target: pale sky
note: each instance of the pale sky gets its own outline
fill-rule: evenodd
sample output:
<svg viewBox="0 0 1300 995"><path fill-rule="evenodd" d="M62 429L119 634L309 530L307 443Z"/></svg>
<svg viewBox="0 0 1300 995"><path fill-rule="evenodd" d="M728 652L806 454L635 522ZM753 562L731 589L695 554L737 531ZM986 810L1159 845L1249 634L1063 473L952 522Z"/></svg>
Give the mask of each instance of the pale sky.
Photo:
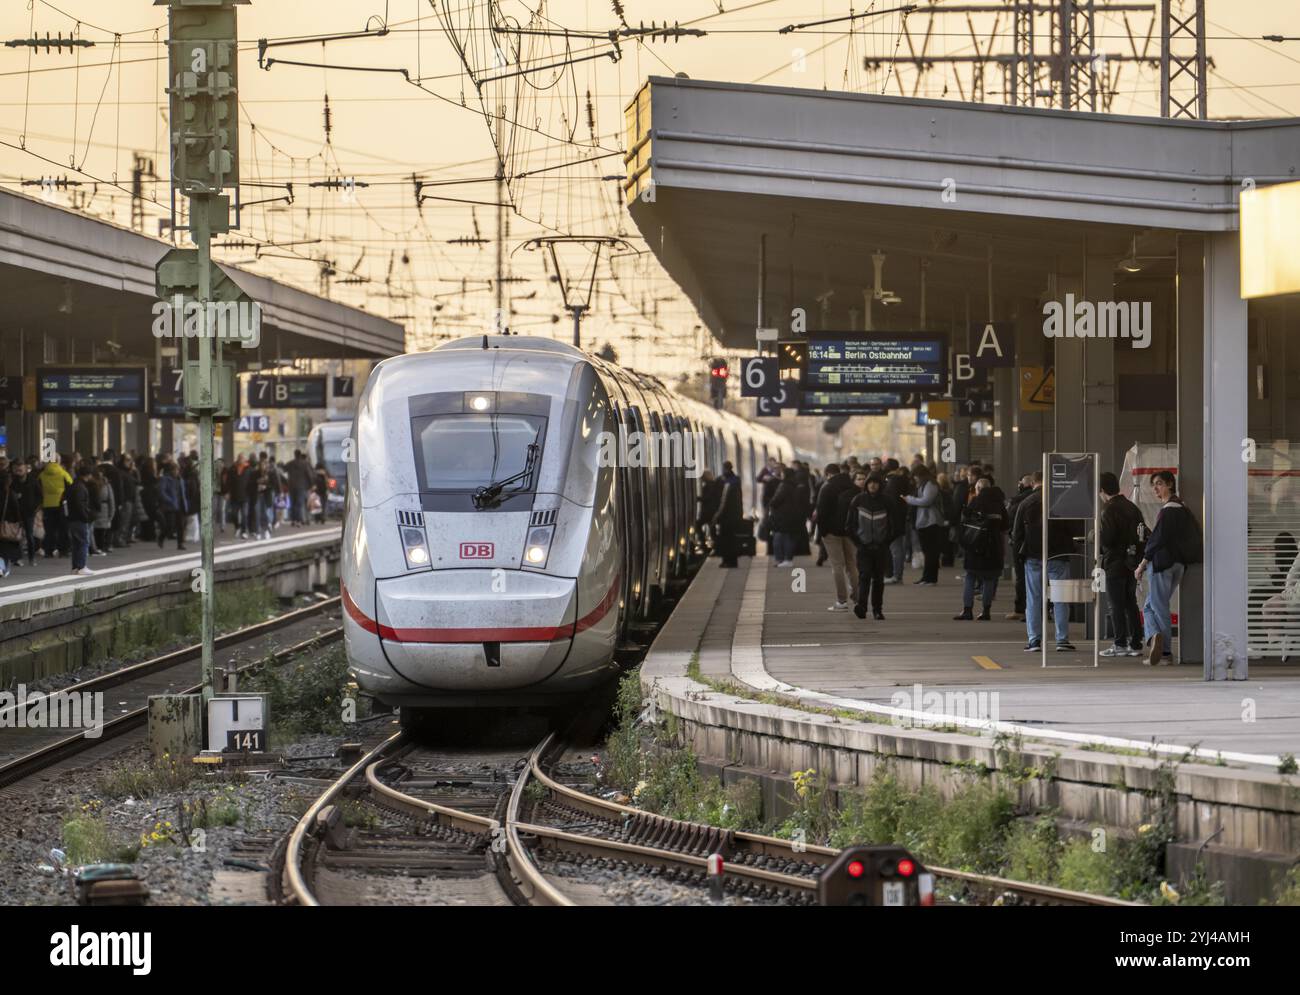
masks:
<svg viewBox="0 0 1300 995"><path fill-rule="evenodd" d="M402 321L417 332L413 347L485 328L493 306L495 207L434 199L415 209L415 176L429 195L493 202L496 161L492 125L457 51L462 49L480 80L529 68L597 55L596 59L483 84L485 106L506 108L512 274L524 279L507 285L515 329L568 338L570 323L538 254L520 246L530 237L553 233L622 236L638 253L620 249L601 263L584 343L613 342L623 363L666 374L713 352L699 335L694 310L654 261L622 206L617 182L600 178L622 174L623 108L648 75L683 72L694 78L938 97L969 96L969 76L938 66L920 78L913 67L864 69L863 60L920 50L929 29L928 53L968 54L988 50L995 15L975 15L973 40L964 14L930 17L927 11L968 2L926 2L905 20L897 12L781 34L782 26L862 13L862 6L809 0L640 0L493 4L499 23L552 34L493 33L486 3L455 0L255 0L240 13L241 164L244 202L285 197L291 182L295 200L249 207L241 237L251 246L222 249L217 257L318 292L324 259L332 263L331 297ZM0 184L35 195L41 188L19 184L51 174L83 182L54 198L129 225L132 153L154 159L162 180L145 184L149 233L166 213L165 10L143 0L7 0L0 11L0 39L73 35L96 44L63 53L0 47ZM1263 42L1261 35L1300 36L1300 4L1292 0L1207 0L1211 117L1300 116L1300 41ZM1156 114L1159 85L1156 69L1123 66L1112 112ZM641 43L625 38L616 63L605 31L619 27L618 6L629 25L668 20L708 32L707 36ZM1153 15L1098 14L1098 48L1111 55L1130 52L1130 31L1142 51ZM271 46L267 57L332 66L258 68L258 41L307 38L306 44ZM321 43L316 36L376 29L387 22L387 36ZM356 200L310 183L354 177ZM990 69L985 98L1000 102L1001 78ZM1007 17L1001 14L996 52L1010 48ZM592 40L553 34L563 30L601 34ZM898 0L875 0L876 11L898 7ZM409 73L344 71L344 65ZM1158 27L1146 50L1158 57ZM482 246L448 240L488 238ZM332 128L325 135L325 95Z"/></svg>

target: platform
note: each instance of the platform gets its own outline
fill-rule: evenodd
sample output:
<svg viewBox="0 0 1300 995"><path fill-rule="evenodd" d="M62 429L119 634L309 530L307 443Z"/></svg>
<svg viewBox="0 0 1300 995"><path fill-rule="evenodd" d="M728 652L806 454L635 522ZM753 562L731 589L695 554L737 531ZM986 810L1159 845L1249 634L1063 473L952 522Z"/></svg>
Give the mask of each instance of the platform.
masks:
<svg viewBox="0 0 1300 995"><path fill-rule="evenodd" d="M0 622L14 616L13 606L42 600L76 590L95 590L129 581L181 571L187 573L202 562L198 542L188 543L185 551L178 551L172 539L162 548L155 542L137 541L129 547L116 548L104 556L90 556L87 565L94 572L89 576L72 574L70 557L44 558L39 551L34 566L13 567L8 578L0 579ZM336 523L295 528L281 527L267 540L242 540L236 538L232 529L216 537L216 561L219 565L254 560L268 553L314 545L338 543L342 528Z"/></svg>
<svg viewBox="0 0 1300 995"><path fill-rule="evenodd" d="M163 639L179 625L185 625L196 594L195 577L202 558L197 543L177 552L173 542L160 549L156 543L137 542L133 546L90 558L91 575L72 575L69 558L38 559L34 567L15 568L0 584L0 686L77 670ZM237 540L232 533L218 537L215 566L218 600L226 587L254 584L285 600L302 593L331 589L337 576L341 530L337 523L293 529L281 528L267 540Z"/></svg>
<svg viewBox="0 0 1300 995"><path fill-rule="evenodd" d="M670 713L676 735L693 750L703 767L729 779L754 778L775 796L790 795L790 774L813 768L835 793L866 787L884 766L908 786L934 785L949 798L974 776L995 776L1022 812L1050 810L1075 831L1132 833L1172 803L1175 830L1169 859L1186 871L1204 857L1212 875L1238 881L1228 901L1256 901L1268 895L1300 849L1300 798L1293 775L1279 771L1280 755L1300 748L1300 667L1264 664L1253 668L1250 681L1205 682L1200 667L1144 667L1137 657L1104 662L1095 670L1077 632L1078 654L1050 654L1046 670L1037 654L1025 654L1023 622L954 622L960 603L959 569L944 568L937 588L887 587L883 623L826 610L833 600L830 570L804 561L804 591L790 572L760 558L726 571L711 559L701 569L652 645L639 674L652 714ZM994 617L1009 610L1010 587Z"/></svg>
<svg viewBox="0 0 1300 995"><path fill-rule="evenodd" d="M1084 640L1079 623L1070 629L1078 652L1056 653L1049 638L1046 669L1039 653L1025 653L1025 623L1002 619L1012 607L1014 588L1010 580L1002 582L991 622L953 621L961 606L960 567L943 568L937 588L914 587L912 571L903 583L885 588L885 622L827 610L834 599L830 568L804 560L805 589L800 593L789 569L779 570L761 557L725 573L714 615L701 647L700 673L739 681L758 690L784 693L828 707L858 709L888 716L1075 745L1140 750L1180 756L1193 747L1203 757L1277 768L1280 754L1300 752L1300 666L1257 662L1248 681L1206 683L1200 666L1146 667L1140 658L1101 659L1094 669L1091 640ZM984 702L984 708L934 709L940 697L957 706ZM718 570L711 560L704 571Z"/></svg>

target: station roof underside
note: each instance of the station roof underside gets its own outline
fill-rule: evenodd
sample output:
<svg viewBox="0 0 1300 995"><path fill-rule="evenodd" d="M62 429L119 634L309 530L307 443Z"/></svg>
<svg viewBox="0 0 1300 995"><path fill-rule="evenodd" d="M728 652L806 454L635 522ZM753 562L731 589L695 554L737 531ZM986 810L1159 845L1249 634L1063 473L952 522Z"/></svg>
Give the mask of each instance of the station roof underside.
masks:
<svg viewBox="0 0 1300 995"><path fill-rule="evenodd" d="M646 140L650 166L644 177L629 169L631 215L669 272L690 296L710 330L728 347L754 344L760 237L766 235L766 326L783 327L793 306L805 307L815 328L817 298L832 290L833 310L862 309L862 288L874 284L871 252L887 253L884 284L904 300L889 323L915 312L924 259L929 320L959 316L969 294L983 306L991 251L997 295L1040 296L1047 271L1070 271L1087 255L1120 257L1133 250L1150 260L1145 276L1170 272L1175 233L1229 231L1238 228L1237 197L1244 184L1263 186L1300 178L1300 119L1248 121L1183 121L652 77L648 103L628 147Z"/></svg>
<svg viewBox="0 0 1300 995"><path fill-rule="evenodd" d="M154 270L159 259L171 248L170 244L88 216L7 191L0 191L0 298L6 303L0 317L0 330L23 328L77 336L77 341L114 341L134 355L153 354L152 307L157 299ZM404 351L404 328L400 324L251 273L226 266L222 267L262 309L263 357L384 358Z"/></svg>

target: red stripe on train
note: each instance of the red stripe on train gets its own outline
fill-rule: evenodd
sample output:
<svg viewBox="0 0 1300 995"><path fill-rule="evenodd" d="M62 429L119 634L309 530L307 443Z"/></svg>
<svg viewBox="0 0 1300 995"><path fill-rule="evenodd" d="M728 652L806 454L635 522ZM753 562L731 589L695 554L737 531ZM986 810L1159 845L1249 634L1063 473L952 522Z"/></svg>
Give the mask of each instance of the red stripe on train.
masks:
<svg viewBox="0 0 1300 995"><path fill-rule="evenodd" d="M416 643L533 642L551 642L567 638L593 627L600 622L613 606L617 598L619 577L616 577L610 589L598 605L576 622L559 626L492 628L396 628L377 622L365 615L352 599L345 586L341 584L341 594L345 610L361 628L388 641Z"/></svg>

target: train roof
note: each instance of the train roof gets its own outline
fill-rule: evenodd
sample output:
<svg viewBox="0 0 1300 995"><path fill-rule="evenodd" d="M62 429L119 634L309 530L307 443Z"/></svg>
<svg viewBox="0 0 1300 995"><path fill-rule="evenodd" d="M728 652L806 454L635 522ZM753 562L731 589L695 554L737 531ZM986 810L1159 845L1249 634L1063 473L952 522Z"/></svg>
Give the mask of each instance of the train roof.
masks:
<svg viewBox="0 0 1300 995"><path fill-rule="evenodd" d="M566 360L570 363L587 362L598 370L613 371L635 380L644 388L654 388L671 395L699 422L716 428L736 431L743 427L749 432L789 442L788 438L774 429L736 414L693 400L665 385L659 377L604 360L562 341L531 335L478 334L446 342L427 352L402 354L383 361L377 368L396 366L418 365L439 354L502 350L543 354L548 360L562 363Z"/></svg>

